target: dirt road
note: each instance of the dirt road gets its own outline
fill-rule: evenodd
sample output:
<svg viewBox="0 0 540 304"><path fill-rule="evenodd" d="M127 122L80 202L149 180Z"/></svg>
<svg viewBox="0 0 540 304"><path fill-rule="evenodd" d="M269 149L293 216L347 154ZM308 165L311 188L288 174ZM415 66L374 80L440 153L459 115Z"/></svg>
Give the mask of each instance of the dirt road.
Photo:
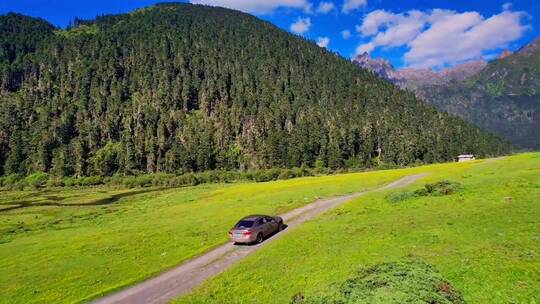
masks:
<svg viewBox="0 0 540 304"><path fill-rule="evenodd" d="M296 227L320 214L355 198L363 195L368 192L360 192L354 194L332 198L320 199L306 206L293 210L281 216L287 225L287 229L277 234L260 244L252 246L236 246L229 242L201 256L195 258L157 276L93 302L101 304L124 303L136 304L161 303L166 303L172 299L186 293L204 281L222 272L251 253L271 242L281 237ZM418 174L405 177L375 190L378 191L406 186L425 176L427 174Z"/></svg>

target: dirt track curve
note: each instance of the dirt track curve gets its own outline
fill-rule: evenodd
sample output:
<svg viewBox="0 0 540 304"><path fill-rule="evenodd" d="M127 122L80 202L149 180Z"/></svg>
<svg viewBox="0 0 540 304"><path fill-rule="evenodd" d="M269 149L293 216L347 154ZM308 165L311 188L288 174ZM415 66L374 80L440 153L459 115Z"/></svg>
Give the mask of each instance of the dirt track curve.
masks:
<svg viewBox="0 0 540 304"><path fill-rule="evenodd" d="M172 299L188 292L206 280L222 272L251 253L280 237L298 226L320 214L353 199L363 195L369 191L331 198L320 199L312 203L281 215L287 225L287 229L277 234L260 244L251 246L237 246L231 243L224 244L198 257L192 259L180 265L157 276L92 302L99 304L125 303L134 304L166 303ZM404 177L373 191L378 191L407 186L428 174L418 174Z"/></svg>

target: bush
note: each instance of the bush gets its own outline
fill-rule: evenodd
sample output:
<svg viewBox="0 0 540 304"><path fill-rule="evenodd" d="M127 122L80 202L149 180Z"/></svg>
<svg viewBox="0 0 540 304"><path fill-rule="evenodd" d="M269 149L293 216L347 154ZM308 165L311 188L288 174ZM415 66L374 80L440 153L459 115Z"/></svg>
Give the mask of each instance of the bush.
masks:
<svg viewBox="0 0 540 304"><path fill-rule="evenodd" d="M12 175L5 176L3 179L3 186L8 187L14 186L16 184L24 178L21 175L17 174L10 174Z"/></svg>
<svg viewBox="0 0 540 304"><path fill-rule="evenodd" d="M90 162L93 166L94 173L103 176L111 176L118 171L121 156L123 152L122 149L122 144L113 142L108 142L106 145L97 151L94 157L92 157Z"/></svg>
<svg viewBox="0 0 540 304"><path fill-rule="evenodd" d="M193 173L187 173L182 175L175 178L173 184L173 186L186 186L191 185L189 186L194 186L199 184L199 179L196 177L198 176Z"/></svg>
<svg viewBox="0 0 540 304"><path fill-rule="evenodd" d="M47 187L63 187L65 185L63 179L59 178L51 178L47 181L46 186Z"/></svg>
<svg viewBox="0 0 540 304"><path fill-rule="evenodd" d="M327 292L313 297L295 295L291 302L297 304L301 303L308 304L356 304L387 303L391 304L406 303L460 304L466 303L462 296L441 274L435 267L420 261L382 263L369 267L360 269L354 277L336 286Z"/></svg>
<svg viewBox="0 0 540 304"><path fill-rule="evenodd" d="M104 184L104 180L103 177L99 176L92 176L88 177L82 177L78 179L80 187L81 186L92 186Z"/></svg>
<svg viewBox="0 0 540 304"><path fill-rule="evenodd" d="M278 176L279 181L280 180L284 180L289 179L294 177L294 173L287 169L283 169Z"/></svg>
<svg viewBox="0 0 540 304"><path fill-rule="evenodd" d="M445 180L432 184L426 184L425 189L417 190L419 195L429 195L438 196L449 195L457 192L462 189L462 185L456 182Z"/></svg>
<svg viewBox="0 0 540 304"><path fill-rule="evenodd" d="M286 169L274 168L247 172L218 170L195 173L191 172L179 175L163 173L153 174L128 175L126 176L117 174L109 177L96 176L82 177L77 178L71 177L52 177L44 183L39 182L40 186L59 187L64 186L69 187L102 185L104 184L113 186L130 188L143 187L170 187L193 186L205 183L228 183L243 180L248 180L258 182L263 182L307 176L313 176L316 171L308 168L298 168ZM30 185L25 181L31 177L24 178L19 175L9 175L11 176L1 177L0 186L8 187L12 188L16 185L22 187Z"/></svg>
<svg viewBox="0 0 540 304"><path fill-rule="evenodd" d="M76 182L76 179L71 177L64 177L63 179L62 177L62 182L64 186L69 187L75 186Z"/></svg>
<svg viewBox="0 0 540 304"><path fill-rule="evenodd" d="M24 179L24 183L28 186L36 189L39 188L43 187L47 182L49 178L48 174L43 172L38 172L28 176Z"/></svg>
<svg viewBox="0 0 540 304"><path fill-rule="evenodd" d="M411 192L398 192L392 193L385 198L392 203L397 203L413 198L417 197L432 196L441 196L450 195L459 191L463 188L460 183L446 180L445 180L431 184L426 184L423 189L419 189L415 191Z"/></svg>
<svg viewBox="0 0 540 304"><path fill-rule="evenodd" d="M172 185L171 182L176 176L173 174L155 174L157 175L153 175L152 178L151 184L154 186L167 187Z"/></svg>
<svg viewBox="0 0 540 304"><path fill-rule="evenodd" d="M256 182L266 182L271 180L271 177L266 173L268 172L264 170L260 170L252 173L252 180Z"/></svg>
<svg viewBox="0 0 540 304"><path fill-rule="evenodd" d="M135 178L131 187L145 187L152 186L153 184L154 177L151 175L146 174L146 175L135 176Z"/></svg>
<svg viewBox="0 0 540 304"><path fill-rule="evenodd" d="M104 181L103 177L97 176L91 176L89 177L81 177L79 178L65 177L62 179L62 183L66 186L70 187L71 186L91 186L100 185L104 183Z"/></svg>

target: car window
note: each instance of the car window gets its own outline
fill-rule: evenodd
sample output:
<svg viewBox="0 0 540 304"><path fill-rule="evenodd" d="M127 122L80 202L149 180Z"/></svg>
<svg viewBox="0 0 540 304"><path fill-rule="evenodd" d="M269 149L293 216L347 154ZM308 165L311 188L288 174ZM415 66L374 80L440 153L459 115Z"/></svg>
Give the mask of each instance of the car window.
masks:
<svg viewBox="0 0 540 304"><path fill-rule="evenodd" d="M266 222L270 223L271 222L273 221L273 218L269 217L266 217Z"/></svg>
<svg viewBox="0 0 540 304"><path fill-rule="evenodd" d="M246 220L242 220L238 222L235 227L242 228L248 228L253 227L254 221Z"/></svg>
<svg viewBox="0 0 540 304"><path fill-rule="evenodd" d="M258 221L259 224L263 224L266 223L264 219L265 218L259 218Z"/></svg>

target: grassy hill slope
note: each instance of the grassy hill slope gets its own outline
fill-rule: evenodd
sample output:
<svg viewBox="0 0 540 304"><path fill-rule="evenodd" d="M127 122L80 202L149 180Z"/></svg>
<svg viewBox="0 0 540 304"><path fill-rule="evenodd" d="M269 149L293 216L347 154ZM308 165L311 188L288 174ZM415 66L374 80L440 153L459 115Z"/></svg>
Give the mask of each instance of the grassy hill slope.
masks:
<svg viewBox="0 0 540 304"><path fill-rule="evenodd" d="M540 215L540 154L535 153L464 165L450 164L425 169L431 175L408 189L372 194L355 200L308 223L246 259L235 267L203 285L192 295L179 299L175 303L290 303L292 298L305 298L306 303L365 303L362 298L349 302L335 302L337 289L347 285L346 280L354 276L359 268L368 268L378 264L421 260L436 267L452 286L462 293L467 303L534 303L540 299L537 292L540 288L540 251L538 219ZM397 202L389 201L389 196L421 189L425 183L448 180L461 183L463 189L451 195L413 197ZM378 296L367 303L400 303L400 294L390 287L371 285ZM326 302L311 301L327 294ZM402 274L404 281L408 274Z"/></svg>

